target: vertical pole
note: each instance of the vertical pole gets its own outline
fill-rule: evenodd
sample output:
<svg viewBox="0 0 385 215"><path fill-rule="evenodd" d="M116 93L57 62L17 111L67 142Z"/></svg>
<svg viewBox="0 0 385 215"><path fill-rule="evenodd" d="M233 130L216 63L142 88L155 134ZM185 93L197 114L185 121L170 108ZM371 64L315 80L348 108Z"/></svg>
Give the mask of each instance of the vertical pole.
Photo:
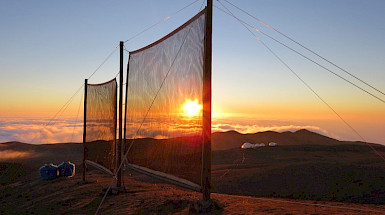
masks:
<svg viewBox="0 0 385 215"><path fill-rule="evenodd" d="M88 79L85 79L84 90L84 108L83 131L83 165L82 163L83 171L83 181L85 181L86 170L86 166L85 161L87 157L86 137L86 128L87 110L87 91Z"/></svg>
<svg viewBox="0 0 385 215"><path fill-rule="evenodd" d="M120 69L119 88L119 140L117 146L117 163L116 167L120 167L119 166L121 162L121 158L122 138L122 110L123 90L123 50L124 42L122 41L120 41ZM120 168L117 174L117 187L121 187L121 177L122 179L121 171L122 173L121 168Z"/></svg>
<svg viewBox="0 0 385 215"><path fill-rule="evenodd" d="M118 126L118 113L116 112L114 116L115 116L114 119L114 138L115 136L114 145L115 159L115 167L114 171L115 171L117 167L116 168L118 162L117 149L117 145L119 140L118 140L117 136L118 130L117 132ZM115 88L115 92L114 105L114 110L118 111L118 88ZM117 84L117 82L115 79L115 83Z"/></svg>
<svg viewBox="0 0 385 215"><path fill-rule="evenodd" d="M124 144L123 151L124 156L125 154L127 149L126 148L126 133L127 117L127 109L128 93L128 89L129 73L129 64L130 58L129 56L127 65L126 82L126 86L125 101L125 105L124 122L123 139L123 146Z"/></svg>
<svg viewBox="0 0 385 215"><path fill-rule="evenodd" d="M205 22L204 60L203 85L203 146L202 159L203 157L202 166L202 187L203 201L207 201L210 200L211 176L211 86L212 48L212 0L207 0L207 4Z"/></svg>

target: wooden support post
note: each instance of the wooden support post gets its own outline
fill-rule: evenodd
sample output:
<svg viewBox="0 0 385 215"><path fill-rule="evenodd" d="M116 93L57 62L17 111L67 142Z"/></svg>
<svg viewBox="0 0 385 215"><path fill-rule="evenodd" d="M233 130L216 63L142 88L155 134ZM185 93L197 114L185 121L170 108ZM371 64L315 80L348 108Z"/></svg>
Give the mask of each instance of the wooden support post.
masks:
<svg viewBox="0 0 385 215"><path fill-rule="evenodd" d="M202 159L203 157L202 166L202 187L203 201L207 201L210 200L211 178L211 78L212 56L212 0L207 0L207 4L205 22L204 60L203 83L203 144Z"/></svg>
<svg viewBox="0 0 385 215"><path fill-rule="evenodd" d="M84 107L83 132L83 165L82 163L83 171L83 181L87 180L86 179L86 166L85 161L87 157L86 137L86 125L87 113L87 91L88 79L85 79L84 90Z"/></svg>
<svg viewBox="0 0 385 215"><path fill-rule="evenodd" d="M122 41L120 41L120 69L119 88L119 138L117 146L117 163L116 168L118 168L119 167L122 160L121 158L122 152L121 154L122 144L122 110L123 90L123 52L124 42ZM117 173L117 182L116 186L119 188L122 184L121 179L122 181L122 174L121 167Z"/></svg>
<svg viewBox="0 0 385 215"><path fill-rule="evenodd" d="M123 155L125 155L127 149L126 142L126 133L127 117L127 108L128 94L128 90L129 74L129 64L130 58L129 56L127 65L126 82L125 105L124 122L123 139Z"/></svg>

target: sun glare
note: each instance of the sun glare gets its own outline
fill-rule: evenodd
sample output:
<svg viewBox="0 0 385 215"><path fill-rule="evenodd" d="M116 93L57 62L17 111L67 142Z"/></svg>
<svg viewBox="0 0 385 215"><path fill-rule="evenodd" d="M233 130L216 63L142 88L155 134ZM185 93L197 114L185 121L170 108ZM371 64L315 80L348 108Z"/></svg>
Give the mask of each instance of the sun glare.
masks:
<svg viewBox="0 0 385 215"><path fill-rule="evenodd" d="M197 100L191 101L193 100L187 100L184 105L183 107L185 115L189 117L191 117L199 115L201 110L202 110L202 105L199 104Z"/></svg>

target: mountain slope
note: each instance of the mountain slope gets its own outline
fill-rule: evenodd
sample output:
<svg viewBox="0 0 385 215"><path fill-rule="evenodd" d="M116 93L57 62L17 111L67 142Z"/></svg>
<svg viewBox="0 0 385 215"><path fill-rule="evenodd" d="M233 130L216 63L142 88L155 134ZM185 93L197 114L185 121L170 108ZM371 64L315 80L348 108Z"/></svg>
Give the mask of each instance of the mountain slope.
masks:
<svg viewBox="0 0 385 215"><path fill-rule="evenodd" d="M239 148L242 144L246 142L255 143L265 143L266 145L270 142L275 142L279 145L329 145L352 144L363 144L358 142L340 141L320 134L309 131L304 129L293 132L288 131L284 132L279 132L271 131L259 132L252 134L242 134L235 131L220 132L212 134L212 150L225 150L235 148Z"/></svg>

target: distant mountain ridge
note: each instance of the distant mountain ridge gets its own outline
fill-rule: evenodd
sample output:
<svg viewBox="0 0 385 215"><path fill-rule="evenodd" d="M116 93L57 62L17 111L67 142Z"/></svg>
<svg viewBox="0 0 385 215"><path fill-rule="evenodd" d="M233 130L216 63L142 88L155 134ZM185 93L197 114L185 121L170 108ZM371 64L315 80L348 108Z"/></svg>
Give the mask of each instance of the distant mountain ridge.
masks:
<svg viewBox="0 0 385 215"><path fill-rule="evenodd" d="M246 142L255 143L265 143L266 145L270 142L274 142L278 144L278 146L283 145L329 145L352 144L363 144L363 142L355 141L342 141L325 136L305 129L301 129L294 132L288 131L282 132L270 131L256 132L258 133L243 134L233 130L224 132L216 132L212 134L212 151L222 150L226 150L235 148L239 148L242 144ZM15 141L4 143L8 145L8 147L15 147L18 145L21 145L17 147L26 147L28 148L30 144L24 145L23 143ZM64 145L66 144L71 144L69 143L60 143ZM50 144L42 144L45 145L52 145ZM37 146L40 144L34 145Z"/></svg>
<svg viewBox="0 0 385 215"><path fill-rule="evenodd" d="M243 134L233 130L224 132L217 132L212 134L212 150L226 150L234 148L239 148L242 144L246 142L255 143L265 143L266 145L270 142L278 143L278 147L280 145L327 145L350 144L354 143L358 144L362 144L362 142L342 141L325 136L305 129L301 129L294 132L288 131L282 132L268 131L260 132L249 134Z"/></svg>

